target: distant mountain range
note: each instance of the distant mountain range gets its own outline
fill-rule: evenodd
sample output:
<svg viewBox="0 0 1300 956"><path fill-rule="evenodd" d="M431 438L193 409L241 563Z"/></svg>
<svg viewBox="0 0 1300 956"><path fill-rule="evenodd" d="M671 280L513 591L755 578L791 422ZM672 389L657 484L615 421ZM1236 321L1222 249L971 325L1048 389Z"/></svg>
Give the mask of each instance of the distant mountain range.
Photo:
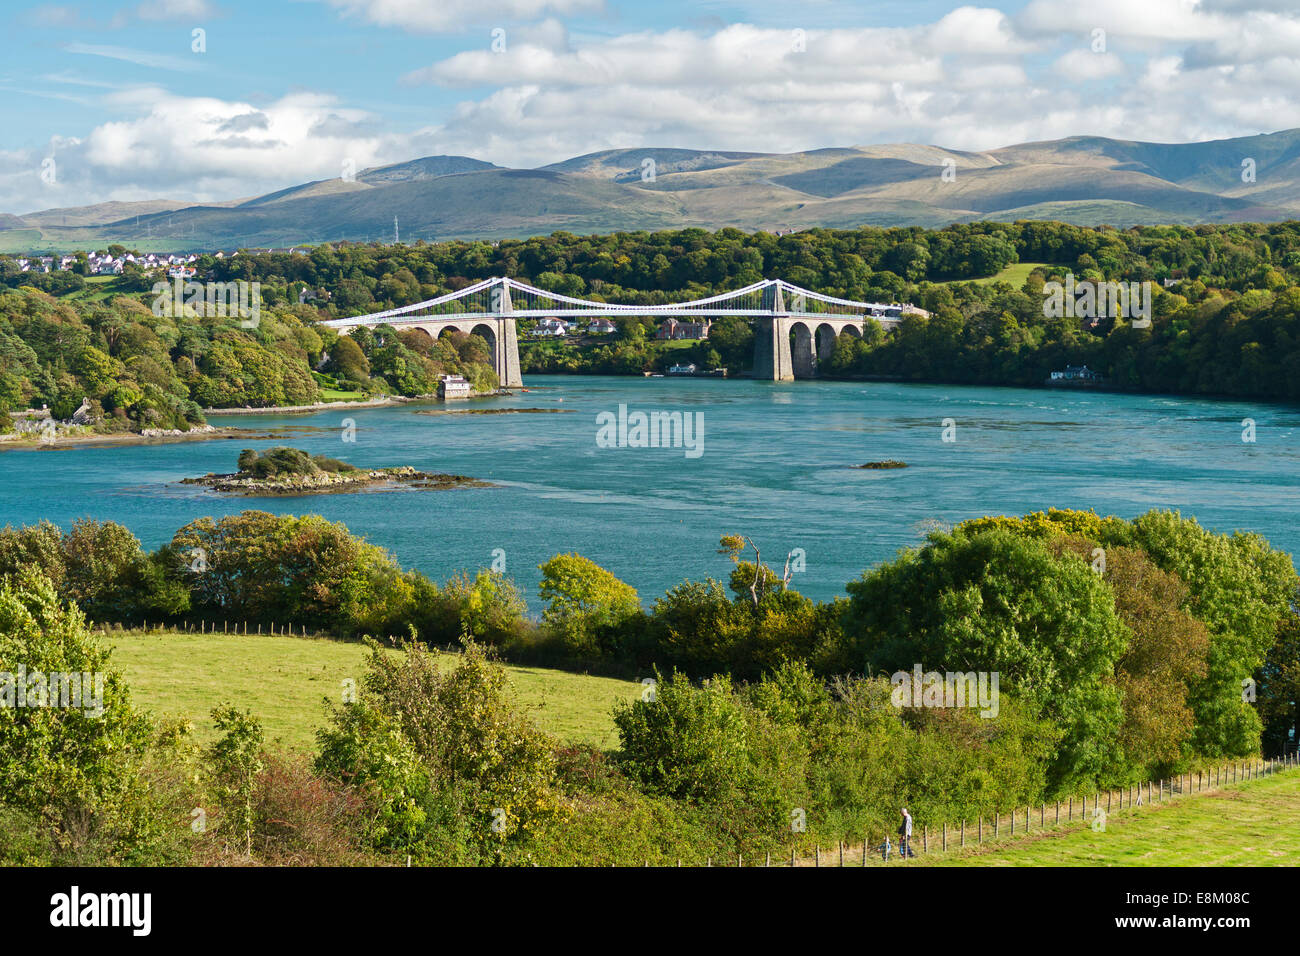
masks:
<svg viewBox="0 0 1300 956"><path fill-rule="evenodd" d="M1055 219L1091 226L1281 220L1300 217L1300 129L1203 143L1158 144L1084 136L973 153L913 144L829 148L786 154L655 148L602 151L535 169L510 169L462 156L435 156L363 171L352 178L309 182L250 199L195 205L163 199L50 210L19 216L0 214L0 251L101 247L115 241L144 249L201 250L297 245L325 241L378 239L392 241L396 216L402 240L524 237L562 230L580 233L688 227L759 229L917 225L930 227L975 220ZM1253 162L1253 181L1243 181L1243 161Z"/></svg>

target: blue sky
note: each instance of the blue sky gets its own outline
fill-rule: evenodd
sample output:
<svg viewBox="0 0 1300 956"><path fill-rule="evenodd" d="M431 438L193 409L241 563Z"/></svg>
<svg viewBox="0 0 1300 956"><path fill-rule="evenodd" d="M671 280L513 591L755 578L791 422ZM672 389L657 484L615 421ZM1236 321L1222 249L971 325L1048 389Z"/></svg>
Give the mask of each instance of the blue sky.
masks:
<svg viewBox="0 0 1300 956"><path fill-rule="evenodd" d="M1219 138L1300 126L1300 21L1293 0L1043 0L962 6L925 0L760 2L577 0L188 0L69 1L5 9L0 81L6 119L0 138L0 211L13 212L118 199L218 200L251 195L352 169L439 153L467 154L505 165L539 165L602 148L660 146L785 151L826 146L915 141L971 150L1082 133L1161 141Z"/></svg>

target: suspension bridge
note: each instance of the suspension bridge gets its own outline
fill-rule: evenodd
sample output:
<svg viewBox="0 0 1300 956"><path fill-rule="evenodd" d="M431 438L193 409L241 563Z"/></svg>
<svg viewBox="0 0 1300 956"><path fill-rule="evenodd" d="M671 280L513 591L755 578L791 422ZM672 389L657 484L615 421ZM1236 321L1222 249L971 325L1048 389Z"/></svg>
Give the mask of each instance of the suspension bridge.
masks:
<svg viewBox="0 0 1300 956"><path fill-rule="evenodd" d="M781 381L816 377L818 363L829 357L839 336L845 332L860 337L868 320L889 329L907 313L927 314L910 305L863 302L833 297L799 287L778 279L768 279L717 295L682 302L649 305L599 302L548 291L505 276L481 280L460 290L428 300L375 313L331 320L322 323L345 333L357 328L389 325L399 330L416 329L436 340L442 333L457 332L480 335L491 345L494 367L502 387L521 386L516 320L550 318L570 320L638 316L707 320L728 315L755 320L754 378Z"/></svg>

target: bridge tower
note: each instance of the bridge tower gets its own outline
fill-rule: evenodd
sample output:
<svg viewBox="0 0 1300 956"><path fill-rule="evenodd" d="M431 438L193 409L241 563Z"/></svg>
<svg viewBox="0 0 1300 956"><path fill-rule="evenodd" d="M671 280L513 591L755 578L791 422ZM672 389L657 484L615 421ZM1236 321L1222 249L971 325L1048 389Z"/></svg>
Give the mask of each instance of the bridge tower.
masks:
<svg viewBox="0 0 1300 956"><path fill-rule="evenodd" d="M771 311L771 316L757 316L755 323L753 378L771 381L794 381L794 373L790 342L791 320L785 306L780 282L773 282L764 292L764 308Z"/></svg>
<svg viewBox="0 0 1300 956"><path fill-rule="evenodd" d="M498 377L501 387L522 387L518 348L516 322L512 315L513 309L510 293L510 278L502 277L490 289L490 300L494 331L493 354L494 370Z"/></svg>

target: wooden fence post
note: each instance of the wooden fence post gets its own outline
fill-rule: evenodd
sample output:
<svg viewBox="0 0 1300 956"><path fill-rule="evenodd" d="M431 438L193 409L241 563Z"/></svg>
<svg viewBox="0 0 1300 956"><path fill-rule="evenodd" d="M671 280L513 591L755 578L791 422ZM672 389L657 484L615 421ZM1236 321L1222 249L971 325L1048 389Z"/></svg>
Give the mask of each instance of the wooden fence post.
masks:
<svg viewBox="0 0 1300 956"><path fill-rule="evenodd" d="M947 851L947 831L946 820L942 826L942 851L945 852Z"/></svg>
<svg viewBox="0 0 1300 956"><path fill-rule="evenodd" d="M820 867L820 849L819 845L815 845L815 867Z"/></svg>
<svg viewBox="0 0 1300 956"><path fill-rule="evenodd" d="M1040 829L1045 827L1045 802L1040 804Z"/></svg>
<svg viewBox="0 0 1300 956"><path fill-rule="evenodd" d="M923 825L923 853L928 853L928 825Z"/></svg>
<svg viewBox="0 0 1300 956"><path fill-rule="evenodd" d="M1072 796L1069 798L1069 802L1067 822L1072 822L1073 797Z"/></svg>

